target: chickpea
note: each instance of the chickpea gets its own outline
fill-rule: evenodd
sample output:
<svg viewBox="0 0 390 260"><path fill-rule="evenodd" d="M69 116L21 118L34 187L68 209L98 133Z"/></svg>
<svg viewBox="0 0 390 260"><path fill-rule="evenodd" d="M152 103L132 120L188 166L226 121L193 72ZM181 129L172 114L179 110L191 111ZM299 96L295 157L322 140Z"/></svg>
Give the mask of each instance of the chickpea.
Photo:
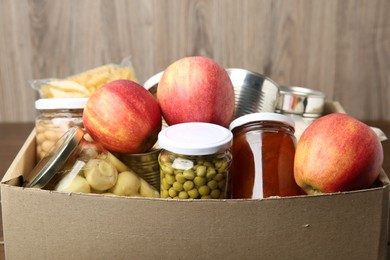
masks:
<svg viewBox="0 0 390 260"><path fill-rule="evenodd" d="M54 142L50 140L47 140L43 141L41 145L42 151L46 152L45 153L49 152L52 147L53 147L54 143Z"/></svg>

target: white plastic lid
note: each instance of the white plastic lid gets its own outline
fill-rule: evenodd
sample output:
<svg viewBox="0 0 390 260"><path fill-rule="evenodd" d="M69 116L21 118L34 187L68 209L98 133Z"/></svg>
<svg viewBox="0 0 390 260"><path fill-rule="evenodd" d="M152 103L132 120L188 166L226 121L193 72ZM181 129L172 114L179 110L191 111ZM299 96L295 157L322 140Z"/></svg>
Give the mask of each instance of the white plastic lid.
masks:
<svg viewBox="0 0 390 260"><path fill-rule="evenodd" d="M242 116L232 121L229 127L230 131L237 127L241 126L248 123L259 121L268 121L281 122L287 124L292 127L294 128L295 126L294 120L291 117L277 113L267 112L261 112L257 113L253 113Z"/></svg>
<svg viewBox="0 0 390 260"><path fill-rule="evenodd" d="M207 155L216 153L231 148L233 135L228 129L215 124L199 122L191 122L189 123L183 123L170 126L161 131L158 136L158 142L160 147L174 153L188 155Z"/></svg>
<svg viewBox="0 0 390 260"><path fill-rule="evenodd" d="M165 71L162 71L154 75L145 81L144 85L143 83L144 88L148 90L154 86L158 84L164 72Z"/></svg>
<svg viewBox="0 0 390 260"><path fill-rule="evenodd" d="M83 109L85 106L88 100L88 98L43 98L45 99L40 99L36 100L35 104L35 108L39 110L63 109Z"/></svg>

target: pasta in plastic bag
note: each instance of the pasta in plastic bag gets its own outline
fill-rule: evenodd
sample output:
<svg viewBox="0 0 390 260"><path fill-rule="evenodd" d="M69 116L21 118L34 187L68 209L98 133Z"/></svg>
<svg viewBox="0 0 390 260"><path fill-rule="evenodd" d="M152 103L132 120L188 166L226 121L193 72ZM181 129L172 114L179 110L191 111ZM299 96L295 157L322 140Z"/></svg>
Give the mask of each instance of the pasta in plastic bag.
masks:
<svg viewBox="0 0 390 260"><path fill-rule="evenodd" d="M51 78L45 79L33 80L29 82L33 89L38 90L40 98L73 98L88 97L105 84L114 80L123 79L131 80L137 82L138 82L134 69L131 62L130 57L128 57L123 59L120 64L108 64L88 70L84 72L70 76L64 79Z"/></svg>

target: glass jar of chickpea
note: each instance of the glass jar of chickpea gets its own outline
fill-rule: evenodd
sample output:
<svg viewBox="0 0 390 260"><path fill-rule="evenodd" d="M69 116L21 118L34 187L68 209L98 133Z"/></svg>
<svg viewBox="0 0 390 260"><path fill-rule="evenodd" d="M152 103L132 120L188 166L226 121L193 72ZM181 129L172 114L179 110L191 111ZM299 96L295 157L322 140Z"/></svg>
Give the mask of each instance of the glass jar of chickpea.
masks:
<svg viewBox="0 0 390 260"><path fill-rule="evenodd" d="M231 158L230 148L232 144L232 133L227 129L218 125L208 123L194 122L171 125L159 133L158 145L162 148L159 156L160 172L160 194L161 198L179 199L223 199L227 198L229 175L229 170L232 157Z"/></svg>
<svg viewBox="0 0 390 260"><path fill-rule="evenodd" d="M83 127L82 116L83 110L88 99L86 98L48 98L44 99L38 99L35 103L35 107L38 113L35 124L36 136L36 157L37 161L41 160L58 139L69 129L74 126Z"/></svg>

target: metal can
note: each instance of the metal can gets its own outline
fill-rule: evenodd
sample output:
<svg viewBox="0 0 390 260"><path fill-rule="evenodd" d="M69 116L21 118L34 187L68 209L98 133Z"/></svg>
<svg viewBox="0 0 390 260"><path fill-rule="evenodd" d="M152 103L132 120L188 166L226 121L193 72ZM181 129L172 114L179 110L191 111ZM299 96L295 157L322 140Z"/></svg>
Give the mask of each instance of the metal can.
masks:
<svg viewBox="0 0 390 260"><path fill-rule="evenodd" d="M155 147L149 151L145 153L133 154L118 154L119 159L138 174L141 178L145 179L148 183L152 185L158 190L160 189L160 167L158 162L158 158L161 148Z"/></svg>
<svg viewBox="0 0 390 260"><path fill-rule="evenodd" d="M221 126L214 124L198 122L192 122L173 125L163 130L159 134L158 142L162 150L159 156L160 171L161 180L160 193L162 198L183 199L223 199L227 197L227 188L229 177L229 170L231 162L231 155L230 150L233 135L229 130Z"/></svg>
<svg viewBox="0 0 390 260"><path fill-rule="evenodd" d="M231 198L236 199L248 198L255 199L264 198L274 196L293 196L303 194L301 190L295 182L293 171L296 140L294 136L294 122L290 117L276 113L268 113L267 112L250 114L237 118L230 124L230 128L233 133L233 143L231 151L233 157L231 171Z"/></svg>
<svg viewBox="0 0 390 260"><path fill-rule="evenodd" d="M304 119L309 122L311 122L318 118L323 114L325 100L325 94L319 91L307 88L295 86L280 86L280 94L277 102L275 111L282 114L288 114L301 116Z"/></svg>
<svg viewBox="0 0 390 260"><path fill-rule="evenodd" d="M83 123L82 118L83 110L88 99L86 98L48 98L46 99L38 99L35 103L35 107L38 113L35 123L36 131L36 153L38 161L44 157L44 156L59 138L67 131L71 128L76 126L83 128Z"/></svg>

